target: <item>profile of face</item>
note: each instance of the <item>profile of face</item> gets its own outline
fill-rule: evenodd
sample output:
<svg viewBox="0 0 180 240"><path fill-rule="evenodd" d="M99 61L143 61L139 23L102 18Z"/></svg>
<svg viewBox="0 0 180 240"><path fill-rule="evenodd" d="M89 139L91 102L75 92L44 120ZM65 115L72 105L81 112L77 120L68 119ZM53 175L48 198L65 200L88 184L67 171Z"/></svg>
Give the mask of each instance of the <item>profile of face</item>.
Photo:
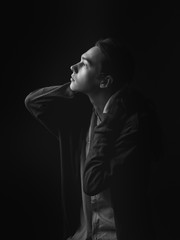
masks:
<svg viewBox="0 0 180 240"><path fill-rule="evenodd" d="M73 91L81 92L87 94L93 93L93 92L97 91L100 87L100 80L99 76L101 72L101 64L103 60L104 56L99 47L95 46L91 48L88 51L83 54L82 54L80 62L79 62L69 68L72 70L70 89Z"/></svg>

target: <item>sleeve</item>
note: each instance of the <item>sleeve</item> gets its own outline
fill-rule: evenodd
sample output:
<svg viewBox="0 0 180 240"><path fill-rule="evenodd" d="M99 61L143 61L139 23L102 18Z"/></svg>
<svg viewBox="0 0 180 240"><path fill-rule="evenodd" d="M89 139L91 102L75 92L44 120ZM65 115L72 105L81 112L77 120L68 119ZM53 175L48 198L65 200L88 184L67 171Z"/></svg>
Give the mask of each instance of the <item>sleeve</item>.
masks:
<svg viewBox="0 0 180 240"><path fill-rule="evenodd" d="M72 91L71 92L70 86L69 88L70 83L65 83L65 84L58 86L52 86L39 89L32 92L25 98L25 105L26 107L33 116L40 121L40 123L44 125L51 133L57 137L58 135L58 130L60 126L65 127L63 126L68 126L72 121L73 115L76 108L75 105L77 105L77 99L75 96L78 94Z"/></svg>
<svg viewBox="0 0 180 240"><path fill-rule="evenodd" d="M116 177L123 177L119 175L124 171L122 171L132 160L136 158L137 151L137 147L138 139L137 141L138 131L138 120L136 113L127 120L123 120L118 124L124 126L118 130L116 123L113 127L107 124L101 124L94 129L94 135L91 148L88 156L86 162L84 170L84 192L88 195L95 195L104 190L108 188L112 182L115 182Z"/></svg>

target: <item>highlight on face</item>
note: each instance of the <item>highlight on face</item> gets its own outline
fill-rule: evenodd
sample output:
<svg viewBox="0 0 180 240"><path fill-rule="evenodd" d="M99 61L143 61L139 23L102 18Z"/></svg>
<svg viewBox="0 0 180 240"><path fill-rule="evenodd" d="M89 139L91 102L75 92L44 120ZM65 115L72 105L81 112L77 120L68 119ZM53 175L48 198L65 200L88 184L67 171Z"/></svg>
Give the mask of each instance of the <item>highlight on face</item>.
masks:
<svg viewBox="0 0 180 240"><path fill-rule="evenodd" d="M104 56L99 47L95 46L91 48L88 51L83 54L82 55L80 61L71 67L72 73L71 78L71 82L70 86L71 90L85 93L89 93L93 91L96 91L99 87L100 82L99 78L100 72L101 74L102 63Z"/></svg>

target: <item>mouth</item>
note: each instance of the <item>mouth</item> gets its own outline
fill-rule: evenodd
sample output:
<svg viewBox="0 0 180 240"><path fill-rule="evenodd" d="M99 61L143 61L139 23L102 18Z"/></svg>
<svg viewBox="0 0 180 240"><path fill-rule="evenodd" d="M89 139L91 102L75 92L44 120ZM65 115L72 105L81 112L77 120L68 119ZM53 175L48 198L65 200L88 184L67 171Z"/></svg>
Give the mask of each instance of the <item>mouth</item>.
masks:
<svg viewBox="0 0 180 240"><path fill-rule="evenodd" d="M70 77L71 82L74 82L75 80L71 74L71 79Z"/></svg>

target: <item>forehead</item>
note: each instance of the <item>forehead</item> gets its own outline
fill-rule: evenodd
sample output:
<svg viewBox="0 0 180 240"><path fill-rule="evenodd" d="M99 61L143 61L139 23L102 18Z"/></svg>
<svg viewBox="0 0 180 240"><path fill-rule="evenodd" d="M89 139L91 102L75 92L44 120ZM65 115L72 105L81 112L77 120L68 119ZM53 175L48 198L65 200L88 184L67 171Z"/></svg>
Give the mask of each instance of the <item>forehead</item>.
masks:
<svg viewBox="0 0 180 240"><path fill-rule="evenodd" d="M95 46L91 48L86 52L82 55L82 58L86 58L87 60L89 59L92 63L93 64L101 64L102 60L103 60L104 56L99 47L97 46Z"/></svg>

